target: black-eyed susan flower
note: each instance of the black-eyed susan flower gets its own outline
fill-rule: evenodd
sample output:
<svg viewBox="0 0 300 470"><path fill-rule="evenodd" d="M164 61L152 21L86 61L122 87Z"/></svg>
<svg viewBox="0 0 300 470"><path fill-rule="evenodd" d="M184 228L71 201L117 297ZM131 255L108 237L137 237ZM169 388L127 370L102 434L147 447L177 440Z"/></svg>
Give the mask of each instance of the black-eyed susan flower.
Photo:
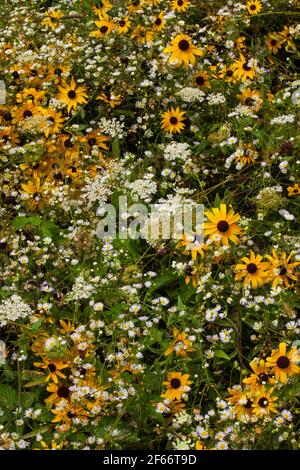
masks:
<svg viewBox="0 0 300 470"><path fill-rule="evenodd" d="M59 24L59 20L64 16L64 14L61 10L52 8L45 13L45 16L42 22L43 25L51 27L51 29L56 29Z"/></svg>
<svg viewBox="0 0 300 470"><path fill-rule="evenodd" d="M183 374L179 372L170 372L167 376L167 380L163 382L167 389L161 396L171 401L180 400L183 394L187 393L190 389L189 385L192 383L189 379L189 374Z"/></svg>
<svg viewBox="0 0 300 470"><path fill-rule="evenodd" d="M241 102L255 111L257 111L261 108L263 104L263 100L260 92L256 90L254 90L248 87L244 88L243 88L240 94L237 94L237 97Z"/></svg>
<svg viewBox="0 0 300 470"><path fill-rule="evenodd" d="M138 43L145 44L150 43L152 42L154 33L151 31L146 29L144 26L139 25L135 27L135 28L132 32L131 37L136 40L137 40Z"/></svg>
<svg viewBox="0 0 300 470"><path fill-rule="evenodd" d="M90 33L92 37L93 36L99 38L104 38L108 36L115 28L115 24L111 21L105 20L101 20L99 21L95 21L95 23L98 29L93 31Z"/></svg>
<svg viewBox="0 0 300 470"><path fill-rule="evenodd" d="M253 405L253 413L259 417L263 417L268 415L277 411L277 407L276 402L279 398L273 395L274 388L271 388L268 390L263 386L256 391L254 400Z"/></svg>
<svg viewBox="0 0 300 470"><path fill-rule="evenodd" d="M262 359L258 360L254 360L250 362L250 366L253 372L250 376L243 379L243 383L255 388L256 387L260 387L263 385L271 385L277 382L276 381L275 377L270 373L270 369L266 366L266 362Z"/></svg>
<svg viewBox="0 0 300 470"><path fill-rule="evenodd" d="M196 261L198 255L200 255L203 259L204 255L204 252L209 248L207 244L204 243L202 238L203 238L200 234L194 233L189 236L185 234L183 234L182 239L177 243L176 248L179 248L184 247L185 249L183 252L183 254L191 255L193 261Z"/></svg>
<svg viewBox="0 0 300 470"><path fill-rule="evenodd" d="M45 91L39 91L34 88L27 88L22 91L16 94L16 101L17 103L21 103L25 101L29 101L33 102L37 104L42 102L45 96Z"/></svg>
<svg viewBox="0 0 300 470"><path fill-rule="evenodd" d="M51 393L45 400L46 405L47 404L55 404L60 402L63 400L69 400L71 396L71 392L68 385L65 383L57 384L53 382L48 384L46 388L47 391Z"/></svg>
<svg viewBox="0 0 300 470"><path fill-rule="evenodd" d="M249 0L246 5L248 13L251 15L253 15L259 13L262 9L262 5L260 1L258 0Z"/></svg>
<svg viewBox="0 0 300 470"><path fill-rule="evenodd" d="M173 329L173 338L174 338L165 352L164 355L167 356L175 352L177 356L184 357L186 357L188 352L189 352L193 351L192 344L192 343L189 339L187 333L183 332L185 331L180 332L175 326Z"/></svg>
<svg viewBox="0 0 300 470"><path fill-rule="evenodd" d="M35 104L31 101L27 101L27 102L22 103L22 105L18 107L14 107L12 110L12 124L16 124L20 123L25 120L41 114L40 108Z"/></svg>
<svg viewBox="0 0 300 470"><path fill-rule="evenodd" d="M299 195L300 193L300 188L298 183L295 183L294 185L287 188L288 190L288 195L289 197Z"/></svg>
<svg viewBox="0 0 300 470"><path fill-rule="evenodd" d="M161 125L164 130L169 133L181 133L185 126L184 120L185 118L185 113L179 109L179 107L175 108L171 108L171 109L162 114L162 118Z"/></svg>
<svg viewBox="0 0 300 470"><path fill-rule="evenodd" d="M182 13L180 12L184 12L189 8L190 4L190 0L173 0L171 3L171 8L177 12Z"/></svg>
<svg viewBox="0 0 300 470"><path fill-rule="evenodd" d="M264 256L270 261L268 271L269 277L273 287L275 287L278 285L284 285L288 288L291 287L290 281L297 281L297 276L295 272L295 268L300 265L300 262L291 262L292 252L289 256L284 252L279 256L273 248L272 255L268 255Z"/></svg>
<svg viewBox="0 0 300 470"><path fill-rule="evenodd" d="M201 271L201 267L192 264L188 264L185 268L185 282L187 286L188 284L189 286L190 282L195 289L197 286L198 281L200 272Z"/></svg>
<svg viewBox="0 0 300 470"><path fill-rule="evenodd" d="M144 1L145 0L130 0L128 6L128 10L130 14L136 13L137 12L141 12L143 7Z"/></svg>
<svg viewBox="0 0 300 470"><path fill-rule="evenodd" d="M236 82L236 78L234 74L234 67L233 65L227 66L225 65L221 65L218 71L218 76L226 82L228 83L232 83Z"/></svg>
<svg viewBox="0 0 300 470"><path fill-rule="evenodd" d="M119 35L127 33L131 25L131 20L130 22L129 16L127 16L119 20L115 23L116 25L116 30Z"/></svg>
<svg viewBox="0 0 300 470"><path fill-rule="evenodd" d="M196 86L200 88L207 87L207 88L211 88L211 85L209 79L209 75L207 71L201 70L196 73L194 81Z"/></svg>
<svg viewBox="0 0 300 470"><path fill-rule="evenodd" d="M288 377L290 377L300 373L300 367L296 364L298 364L300 360L300 356L297 349L293 346L289 352L287 352L287 346L285 342L281 342L278 350L273 350L271 356L267 357L266 361L267 367L269 367L272 374L274 374L277 380L283 383L287 383Z"/></svg>
<svg viewBox="0 0 300 470"><path fill-rule="evenodd" d="M122 101L122 97L120 94L116 94L112 92L109 94L107 94L103 92L96 98L108 104L112 109L119 105Z"/></svg>
<svg viewBox="0 0 300 470"><path fill-rule="evenodd" d="M64 119L62 115L62 113L50 108L41 108L41 112L42 114L46 119L46 124L44 128L44 132L46 137L53 134L58 134L61 130L63 127L64 123Z"/></svg>
<svg viewBox="0 0 300 470"><path fill-rule="evenodd" d="M282 40L281 40L279 35L275 33L270 33L266 38L266 44L269 51L275 54L279 51L282 46Z"/></svg>
<svg viewBox="0 0 300 470"><path fill-rule="evenodd" d="M158 14L158 15L154 17L152 21L152 25L153 31L157 32L162 31L165 27L166 21L165 23L164 15L164 11L163 11Z"/></svg>
<svg viewBox="0 0 300 470"><path fill-rule="evenodd" d="M87 98L88 96L86 92L86 87L77 85L73 77L72 78L70 84L63 82L62 85L58 87L59 93L57 98L63 102L67 108L68 112L77 107L78 104L83 104L87 102Z"/></svg>
<svg viewBox="0 0 300 470"><path fill-rule="evenodd" d="M221 243L224 245L229 245L229 242L238 243L239 241L238 236L241 232L241 228L236 224L240 219L240 215L234 212L232 208L228 210L226 204L221 204L219 208L214 208L210 211L205 212L208 222L204 222L204 234L209 236L209 239L214 242L218 245Z"/></svg>
<svg viewBox="0 0 300 470"><path fill-rule="evenodd" d="M47 374L48 374L45 380L47 382L51 380L56 384L58 384L58 377L61 378L66 378L65 373L64 375L61 371L64 369L69 367L69 364L63 363L65 362L61 359L49 358L43 358L43 363L39 363L35 362L34 365L39 368L47 370Z"/></svg>
<svg viewBox="0 0 300 470"><path fill-rule="evenodd" d="M178 65L182 64L186 65L190 64L194 65L196 61L196 56L203 56L203 51L199 49L192 43L191 39L188 35L184 34L179 34L171 41L171 45L165 48L163 52L165 54L170 54L168 61L171 63L175 63Z"/></svg>
<svg viewBox="0 0 300 470"><path fill-rule="evenodd" d="M239 385L227 389L230 395L226 400L234 406L234 411L239 418L247 416L251 417L253 413L253 391L249 388L243 388Z"/></svg>
<svg viewBox="0 0 300 470"><path fill-rule="evenodd" d="M96 1L92 7L92 11L97 15L100 17L108 12L112 7L112 5L110 1L108 0L98 0L100 1Z"/></svg>
<svg viewBox="0 0 300 470"><path fill-rule="evenodd" d="M237 273L234 280L239 280L244 279L243 284L246 285L251 285L255 288L262 286L268 279L267 271L268 267L268 263L262 261L263 257L260 255L256 255L251 249L249 257L243 257L242 259L243 263L237 264L235 267Z"/></svg>
<svg viewBox="0 0 300 470"><path fill-rule="evenodd" d="M29 209L32 210L43 207L44 203L43 196L43 192L44 192L46 188L45 187L41 182L40 178L38 177L37 177L32 180L27 182L28 183L22 183L20 193L26 195L27 197L26 201Z"/></svg>
<svg viewBox="0 0 300 470"><path fill-rule="evenodd" d="M241 143L241 145L240 143L236 152L236 160L237 162L242 164L242 166L253 164L258 156L258 152L255 149L252 144L245 144Z"/></svg>
<svg viewBox="0 0 300 470"><path fill-rule="evenodd" d="M234 77L238 80L242 81L246 81L248 79L253 80L256 74L256 72L253 60L249 60L246 58L241 54L240 55L240 59L236 61L232 64L232 66L234 73Z"/></svg>

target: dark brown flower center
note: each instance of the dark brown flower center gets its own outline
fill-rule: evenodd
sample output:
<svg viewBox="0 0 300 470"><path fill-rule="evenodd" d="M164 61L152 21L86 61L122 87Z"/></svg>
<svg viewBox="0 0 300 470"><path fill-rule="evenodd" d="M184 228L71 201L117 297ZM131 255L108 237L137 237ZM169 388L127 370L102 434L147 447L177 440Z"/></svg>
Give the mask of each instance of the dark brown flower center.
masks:
<svg viewBox="0 0 300 470"><path fill-rule="evenodd" d="M105 26L105 25L101 27L100 30L101 33L104 34L108 31L108 26Z"/></svg>
<svg viewBox="0 0 300 470"><path fill-rule="evenodd" d="M247 270L249 274L253 274L257 272L258 269L255 263L249 263L247 266Z"/></svg>
<svg viewBox="0 0 300 470"><path fill-rule="evenodd" d="M50 371L52 373L54 373L56 370L56 365L51 363L48 365L49 372Z"/></svg>
<svg viewBox="0 0 300 470"><path fill-rule="evenodd" d="M18 79L20 75L19 74L17 71L14 71L12 74L12 75L14 79Z"/></svg>
<svg viewBox="0 0 300 470"><path fill-rule="evenodd" d="M34 69L32 69L30 73L32 74L30 75L34 77L35 76L37 76L37 71Z"/></svg>
<svg viewBox="0 0 300 470"><path fill-rule="evenodd" d="M226 71L226 75L229 77L232 77L233 75L233 71L229 69L229 70Z"/></svg>
<svg viewBox="0 0 300 470"><path fill-rule="evenodd" d="M246 64L248 63L244 63L243 65L243 69L246 71L250 71L251 69L252 68L248 65Z"/></svg>
<svg viewBox="0 0 300 470"><path fill-rule="evenodd" d="M70 139L66 139L64 142L64 146L67 148L72 148L73 146L73 144Z"/></svg>
<svg viewBox="0 0 300 470"><path fill-rule="evenodd" d="M205 81L204 77L200 76L197 76L196 79L196 84L200 86L204 85Z"/></svg>
<svg viewBox="0 0 300 470"><path fill-rule="evenodd" d="M218 222L217 227L218 231L222 233L224 233L228 231L229 227L229 225L227 221L222 220Z"/></svg>
<svg viewBox="0 0 300 470"><path fill-rule="evenodd" d="M278 368L283 369L285 369L289 367L290 363L290 361L288 357L284 356L280 356L277 360L276 365L277 363Z"/></svg>
<svg viewBox="0 0 300 470"><path fill-rule="evenodd" d="M157 26L161 25L162 21L162 19L160 18L156 18L155 23Z"/></svg>
<svg viewBox="0 0 300 470"><path fill-rule="evenodd" d="M55 121L56 120L52 117L48 117L48 119L47 120L51 123L53 124Z"/></svg>
<svg viewBox="0 0 300 470"><path fill-rule="evenodd" d="M280 267L280 273L278 273L282 276L284 276L287 272L287 271L286 267L282 266L284 267Z"/></svg>
<svg viewBox="0 0 300 470"><path fill-rule="evenodd" d="M26 110L23 114L24 119L25 118L28 118L33 116L32 112L30 110Z"/></svg>
<svg viewBox="0 0 300 470"><path fill-rule="evenodd" d="M94 146L96 143L96 139L94 138L90 138L89 137L88 142L90 146Z"/></svg>
<svg viewBox="0 0 300 470"><path fill-rule="evenodd" d="M260 373L258 377L259 377L261 383L267 383L269 378L268 374L264 373Z"/></svg>
<svg viewBox="0 0 300 470"><path fill-rule="evenodd" d="M57 68L54 70L54 74L58 76L61 76L62 74L62 69L61 68Z"/></svg>
<svg viewBox="0 0 300 470"><path fill-rule="evenodd" d="M271 45L274 46L278 43L277 42L275 39L272 39L270 42Z"/></svg>
<svg viewBox="0 0 300 470"><path fill-rule="evenodd" d="M256 11L256 5L255 4L251 4L250 6L250 10L254 11L255 9Z"/></svg>
<svg viewBox="0 0 300 470"><path fill-rule="evenodd" d="M182 6L184 3L184 1L182 0L178 0L177 3L178 6Z"/></svg>
<svg viewBox="0 0 300 470"><path fill-rule="evenodd" d="M119 26L123 27L123 25L124 27L126 23L125 20L121 20L119 23Z"/></svg>
<svg viewBox="0 0 300 470"><path fill-rule="evenodd" d="M177 378L175 378L171 380L170 384L173 389L177 389L180 388L181 384L181 381Z"/></svg>
<svg viewBox="0 0 300 470"><path fill-rule="evenodd" d="M189 41L185 40L187 39L183 39L179 41L178 46L181 51L186 51L188 50L190 46Z"/></svg>
<svg viewBox="0 0 300 470"><path fill-rule="evenodd" d="M266 397L261 397L258 402L258 404L259 406L264 408L267 407L269 402L268 401Z"/></svg>
<svg viewBox="0 0 300 470"><path fill-rule="evenodd" d="M132 5L137 6L140 4L140 0L132 0Z"/></svg>
<svg viewBox="0 0 300 470"><path fill-rule="evenodd" d="M174 116L173 115L170 119L170 123L173 125L176 125L178 123L178 119Z"/></svg>
<svg viewBox="0 0 300 470"><path fill-rule="evenodd" d="M68 93L68 97L71 99L75 99L76 98L76 94L75 90L70 90Z"/></svg>
<svg viewBox="0 0 300 470"><path fill-rule="evenodd" d="M57 395L61 398L68 398L69 396L69 391L68 387L63 385L64 386L59 387L57 391Z"/></svg>
<svg viewBox="0 0 300 470"><path fill-rule="evenodd" d="M249 398L244 406L244 408L249 409L252 407L253 402L252 402Z"/></svg>

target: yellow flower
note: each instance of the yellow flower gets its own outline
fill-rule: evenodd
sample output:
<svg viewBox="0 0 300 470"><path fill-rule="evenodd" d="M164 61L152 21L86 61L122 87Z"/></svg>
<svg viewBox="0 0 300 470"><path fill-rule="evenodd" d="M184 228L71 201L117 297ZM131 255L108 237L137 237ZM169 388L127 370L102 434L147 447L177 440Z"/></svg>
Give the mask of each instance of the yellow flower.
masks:
<svg viewBox="0 0 300 470"><path fill-rule="evenodd" d="M62 128L63 127L64 119L61 112L58 112L53 109L49 108L45 109L46 108L40 108L41 110L42 115L46 117L47 121L46 120L46 125L44 129L44 133L46 137L53 134L58 134Z"/></svg>
<svg viewBox="0 0 300 470"><path fill-rule="evenodd" d="M278 35L275 33L270 33L266 38L266 43L268 50L275 54L278 52L282 45L282 41L280 39L279 35Z"/></svg>
<svg viewBox="0 0 300 470"><path fill-rule="evenodd" d="M259 0L251 0L247 2L246 6L249 14L252 15L256 14L260 12L262 8L262 4L261 3Z"/></svg>
<svg viewBox="0 0 300 470"><path fill-rule="evenodd" d="M289 280L297 281L297 276L294 271L296 267L300 264L300 262L293 262L295 263L290 262L292 254L287 257L286 253L282 253L280 258L274 249L272 251L272 256L266 254L266 258L270 261L269 266L268 272L273 287L276 287L279 283L280 285L284 284L286 288L287 287L291 287Z"/></svg>
<svg viewBox="0 0 300 470"><path fill-rule="evenodd" d="M42 22L43 25L49 26L53 29L57 28L60 18L62 18L64 15L65 14L61 11L56 9L50 9L46 12L45 16L46 15Z"/></svg>
<svg viewBox="0 0 300 470"><path fill-rule="evenodd" d="M70 112L72 108L76 108L78 104L83 104L87 102L87 98L86 89L84 86L77 86L77 85L73 77L72 78L70 84L63 82L62 86L59 87L59 93L57 98L63 102L67 107L68 112Z"/></svg>
<svg viewBox="0 0 300 470"><path fill-rule="evenodd" d="M297 364L300 360L300 355L295 347L292 348L288 354L286 351L286 342L281 342L278 350L273 350L271 356L267 358L267 367L271 368L271 372L275 375L276 379L283 383L286 383L289 376L299 374L300 368Z"/></svg>
<svg viewBox="0 0 300 470"><path fill-rule="evenodd" d="M58 377L62 378L66 378L66 377L61 371L61 370L69 367L69 364L65 364L62 359L43 358L43 363L34 363L35 366L39 368L46 369L47 369L48 374L46 378L46 382L47 382L51 379L55 384L58 384Z"/></svg>
<svg viewBox="0 0 300 470"><path fill-rule="evenodd" d="M173 0L171 4L172 9L173 9L178 12L184 12L189 8L190 4L190 0Z"/></svg>
<svg viewBox="0 0 300 470"><path fill-rule="evenodd" d="M296 183L291 187L286 188L288 189L288 196L290 197L295 195L299 195L300 193L300 189L299 184Z"/></svg>
<svg viewBox="0 0 300 470"><path fill-rule="evenodd" d="M33 181L28 181L28 183L25 183L21 184L22 191L21 189L20 192L22 194L26 194L30 197L27 200L28 206L30 210L34 210L34 209L43 207L44 204L43 200L44 199L39 196L45 189L46 188L42 185L39 177L35 177Z"/></svg>
<svg viewBox="0 0 300 470"><path fill-rule="evenodd" d="M203 259L204 255L204 251L208 250L208 245L206 245L202 240L202 236L196 233L189 236L188 237L185 233L182 237L182 240L177 243L176 248L186 247L186 248L183 252L183 254L191 254L192 259L194 262L197 258L198 253Z"/></svg>
<svg viewBox="0 0 300 470"><path fill-rule="evenodd" d="M198 71L195 77L195 85L201 88L204 87L211 88L211 86L209 80L209 76L208 72L204 71Z"/></svg>
<svg viewBox="0 0 300 470"><path fill-rule="evenodd" d="M196 60L194 56L203 56L203 51L194 46L189 36L184 34L179 34L171 41L171 45L165 48L163 52L164 54L171 53L171 54L168 60L171 63L175 63L178 65L182 64L186 65L190 64L194 65Z"/></svg>
<svg viewBox="0 0 300 470"><path fill-rule="evenodd" d="M275 402L278 400L278 397L272 396L273 388L272 388L268 390L267 391L265 387L261 387L257 392L253 404L253 412L256 416L261 417L267 416L273 412L274 414L277 410L277 407Z"/></svg>
<svg viewBox="0 0 300 470"><path fill-rule="evenodd" d="M237 224L240 218L240 214L235 214L233 210L231 209L228 211L225 204L221 204L219 208L213 208L211 211L205 212L206 217L208 218L209 222L204 223L204 234L209 235L209 239L215 242L218 246L221 242L224 245L229 245L229 241L236 243L240 242L237 235L241 233L241 229Z"/></svg>
<svg viewBox="0 0 300 470"><path fill-rule="evenodd" d="M184 121L184 117L185 113L181 111L180 110L178 106L176 109L172 108L166 112L162 114L162 118L161 125L164 130L169 133L180 133L185 126Z"/></svg>
<svg viewBox="0 0 300 470"><path fill-rule="evenodd" d="M189 386L192 382L188 380L190 375L186 374L182 374L179 372L170 372L167 377L167 381L163 382L167 389L161 396L171 401L177 400L181 400L182 395L190 390Z"/></svg>
<svg viewBox="0 0 300 470"><path fill-rule="evenodd" d="M193 351L192 344L190 340L188 339L188 335L184 332L180 332L175 326L173 329L173 335L174 339L173 340L163 355L167 356L175 352L177 356L183 357L187 357L187 352L189 352Z"/></svg>
<svg viewBox="0 0 300 470"><path fill-rule="evenodd" d="M139 25L134 30L131 35L132 38L137 40L138 42L142 44L151 43L153 38L153 32L148 30L144 27Z"/></svg>
<svg viewBox="0 0 300 470"><path fill-rule="evenodd" d="M246 105L250 107L255 111L257 111L261 108L263 104L263 100L259 91L253 90L249 88L244 88L240 94L237 94L237 98ZM249 149L252 146L248 144Z"/></svg>
<svg viewBox="0 0 300 470"><path fill-rule="evenodd" d="M49 384L46 389L47 391L51 393L51 395L45 399L45 403L48 404L55 404L60 402L63 400L69 400L70 396L70 392L69 388L66 384L62 384L50 383Z"/></svg>
<svg viewBox="0 0 300 470"><path fill-rule="evenodd" d="M243 380L243 384L244 383L255 388L258 388L266 384L272 384L276 383L276 381L272 376L266 365L265 361L263 359L259 360L254 360L249 364L254 373L252 374L248 377Z"/></svg>
<svg viewBox="0 0 300 470"><path fill-rule="evenodd" d="M113 22L105 20L101 20L99 21L95 21L95 23L98 29L94 31L91 32L90 35L99 38L103 38L107 36L112 32L115 27L115 25Z"/></svg>
<svg viewBox="0 0 300 470"><path fill-rule="evenodd" d="M129 3L128 10L130 14L132 14L136 12L140 12L141 11L143 6L144 0L131 0Z"/></svg>
<svg viewBox="0 0 300 470"><path fill-rule="evenodd" d="M238 417L242 417L246 416L251 417L253 413L253 407L252 409L253 401L253 391L249 388L243 388L239 385L228 389L229 394L230 392L230 397L225 399L230 402L234 407L234 411Z"/></svg>
<svg viewBox="0 0 300 470"><path fill-rule="evenodd" d="M112 93L108 96L104 93L103 93L96 98L107 103L112 109L114 108L122 102L122 98L120 94L116 94Z"/></svg>
<svg viewBox="0 0 300 470"><path fill-rule="evenodd" d="M153 30L156 32L163 30L165 26L164 13L162 10L156 17L154 17L152 24Z"/></svg>
<svg viewBox="0 0 300 470"><path fill-rule="evenodd" d="M100 17L101 17L107 13L112 7L112 5L109 0L101 0L94 3L96 4L92 6L92 9L94 13Z"/></svg>
<svg viewBox="0 0 300 470"><path fill-rule="evenodd" d="M252 61L247 60L241 53L240 55L240 60L235 61L232 65L232 67L234 71L234 77L238 80L245 81L248 79L254 79L255 75L255 68Z"/></svg>
<svg viewBox="0 0 300 470"><path fill-rule="evenodd" d="M268 263L262 261L263 257L259 255L255 255L255 254L251 249L250 253L250 257L246 257L242 258L243 264L238 264L234 267L238 272L235 277L235 281L244 278L243 285L251 285L255 288L259 287L264 284L268 280L266 270L268 267Z"/></svg>
<svg viewBox="0 0 300 470"><path fill-rule="evenodd" d="M120 35L123 34L127 33L131 25L131 21L129 20L129 16L126 16L126 17L116 22L117 33Z"/></svg>

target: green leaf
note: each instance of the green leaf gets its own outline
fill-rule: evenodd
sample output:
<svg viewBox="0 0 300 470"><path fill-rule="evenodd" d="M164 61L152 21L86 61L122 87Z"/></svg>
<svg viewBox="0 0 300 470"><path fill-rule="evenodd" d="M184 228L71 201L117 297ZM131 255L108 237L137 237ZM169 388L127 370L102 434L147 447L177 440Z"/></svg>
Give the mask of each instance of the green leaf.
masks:
<svg viewBox="0 0 300 470"><path fill-rule="evenodd" d="M221 358L225 359L226 360L230 361L232 359L222 350L216 350L215 352L215 356Z"/></svg>
<svg viewBox="0 0 300 470"><path fill-rule="evenodd" d="M5 384L0 384L0 406L4 408L13 408L17 405L18 401L18 395L15 389L9 385Z"/></svg>
<svg viewBox="0 0 300 470"><path fill-rule="evenodd" d="M28 225L38 226L41 224L42 220L39 216L34 216L28 217L24 216L20 216L13 219L12 224L12 228L13 226L14 230L18 230L23 228Z"/></svg>
<svg viewBox="0 0 300 470"><path fill-rule="evenodd" d="M174 273L165 273L167 274L163 274L156 277L151 288L149 290L151 293L161 288L171 284L175 281L178 280L178 274Z"/></svg>

